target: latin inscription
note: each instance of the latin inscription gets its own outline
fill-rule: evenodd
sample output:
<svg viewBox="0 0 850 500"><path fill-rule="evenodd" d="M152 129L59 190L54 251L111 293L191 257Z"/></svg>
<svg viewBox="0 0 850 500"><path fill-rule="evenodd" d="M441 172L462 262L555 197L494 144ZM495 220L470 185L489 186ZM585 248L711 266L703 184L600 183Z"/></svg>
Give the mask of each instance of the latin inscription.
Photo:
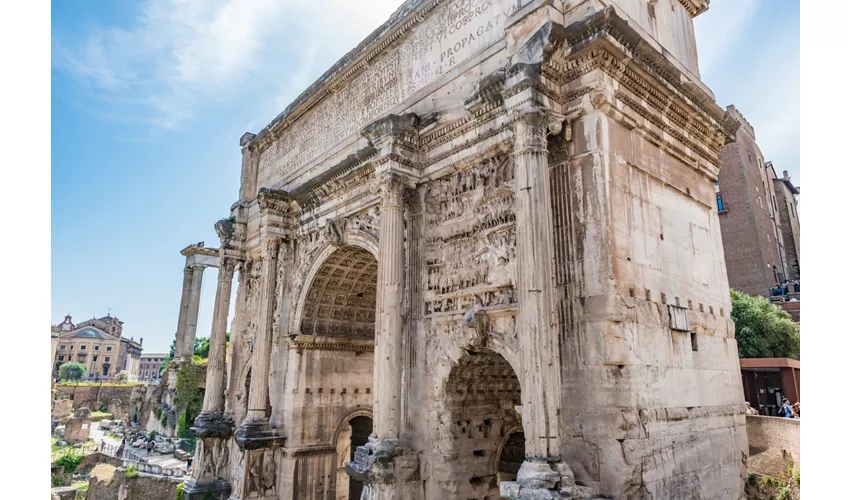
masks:
<svg viewBox="0 0 850 500"><path fill-rule="evenodd" d="M318 160L320 156L340 142L464 61L503 37L505 20L516 11L516 2L512 0L455 0L444 6L410 34L404 42L389 50L334 95L328 97L290 127L278 141L262 153L260 160L258 186L269 187L305 165Z"/></svg>

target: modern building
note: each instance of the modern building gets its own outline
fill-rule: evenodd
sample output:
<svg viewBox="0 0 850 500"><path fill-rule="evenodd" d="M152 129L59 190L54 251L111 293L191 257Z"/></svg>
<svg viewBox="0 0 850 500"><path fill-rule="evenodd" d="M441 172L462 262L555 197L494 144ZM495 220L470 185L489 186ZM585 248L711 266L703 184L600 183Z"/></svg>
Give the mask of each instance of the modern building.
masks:
<svg viewBox="0 0 850 500"><path fill-rule="evenodd" d="M123 338L123 322L110 315L100 318L93 318L77 324L73 323L71 316L66 314L63 322L51 328L51 335L57 335L55 351L53 355L53 377L57 376L59 366L71 360L85 365L88 370L88 378L92 380L110 379L122 371L128 371L130 381L137 379L139 362L142 346L142 338L137 342L133 338L127 339Z"/></svg>
<svg viewBox="0 0 850 500"><path fill-rule="evenodd" d="M150 381L159 379L160 375L159 371L163 361L167 358L168 354L149 354L143 353L140 360L138 381Z"/></svg>
<svg viewBox="0 0 850 500"><path fill-rule="evenodd" d="M740 360L741 372L745 398L761 415L776 416L778 412L783 397L787 398L792 404L800 401L800 361L788 358L745 358Z"/></svg>
<svg viewBox="0 0 850 500"><path fill-rule="evenodd" d="M736 140L722 148L719 155L722 165L716 185L716 196L728 278L730 287L751 295L768 296L773 285L789 278L789 274L774 182L775 176L771 162L765 162L764 157L757 144L754 128L734 106L730 104L727 108L728 114L742 124L736 134Z"/></svg>

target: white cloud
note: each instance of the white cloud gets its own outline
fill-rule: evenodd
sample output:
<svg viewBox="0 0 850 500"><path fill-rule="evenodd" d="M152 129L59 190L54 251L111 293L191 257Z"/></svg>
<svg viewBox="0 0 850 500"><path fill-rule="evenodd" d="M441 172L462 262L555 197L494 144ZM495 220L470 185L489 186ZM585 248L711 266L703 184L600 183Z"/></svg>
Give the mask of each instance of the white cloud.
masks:
<svg viewBox="0 0 850 500"><path fill-rule="evenodd" d="M274 91L254 97L261 101L267 100L283 109L287 103L274 101L294 98L327 68L317 67L317 61L334 61L385 21L400 4L400 0L355 1L339 0L144 0L141 11L128 28L96 25L79 44L57 39L54 45L54 64L89 89L117 115L127 115L165 129L179 128L202 106L230 97L245 98L243 89Z"/></svg>

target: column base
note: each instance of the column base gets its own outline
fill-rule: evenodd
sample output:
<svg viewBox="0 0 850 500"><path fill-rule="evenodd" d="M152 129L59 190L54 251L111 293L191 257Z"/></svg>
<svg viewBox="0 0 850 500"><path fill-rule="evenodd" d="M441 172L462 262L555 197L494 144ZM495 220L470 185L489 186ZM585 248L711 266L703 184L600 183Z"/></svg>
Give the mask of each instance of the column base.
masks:
<svg viewBox="0 0 850 500"><path fill-rule="evenodd" d="M233 433L233 423L220 414L213 412L201 412L195 420L192 429L196 437L203 438L215 438L228 439Z"/></svg>
<svg viewBox="0 0 850 500"><path fill-rule="evenodd" d="M227 500L230 496L231 490L231 486L229 482L224 480L217 480L196 482L195 478L191 478L184 483L183 494L184 500Z"/></svg>
<svg viewBox="0 0 850 500"><path fill-rule="evenodd" d="M238 446L242 451L265 449L271 449L281 447L285 445L286 437L278 434L276 430L271 428L267 418L251 420L246 419L240 426L236 432L235 437Z"/></svg>
<svg viewBox="0 0 850 500"><path fill-rule="evenodd" d="M567 464L562 461L531 460L525 459L517 475L517 481L500 483L500 497L515 500L558 500L601 499L593 488L576 484L573 473Z"/></svg>
<svg viewBox="0 0 850 500"><path fill-rule="evenodd" d="M345 464L346 473L351 477L363 483L364 488L361 500L388 500L402 498L402 493L413 491L409 483L419 481L418 473L419 469L418 456L411 450L401 445L394 439L376 439L371 437L366 445L357 447L354 460Z"/></svg>

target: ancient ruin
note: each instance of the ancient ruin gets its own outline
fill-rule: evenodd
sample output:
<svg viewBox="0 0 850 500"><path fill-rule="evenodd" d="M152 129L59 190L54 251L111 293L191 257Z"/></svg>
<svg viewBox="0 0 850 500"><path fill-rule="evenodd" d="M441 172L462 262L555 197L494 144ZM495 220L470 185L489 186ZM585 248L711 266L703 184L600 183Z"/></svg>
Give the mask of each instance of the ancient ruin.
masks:
<svg viewBox="0 0 850 500"><path fill-rule="evenodd" d="M692 18L708 9L708 0L407 0L390 19L329 70L262 131L241 137L243 160L238 200L217 226L221 247L201 252L219 271L203 410L194 423L199 443L185 498L255 499L482 499L509 498L726 499L743 497L747 443L739 367L714 193L719 149L734 138L739 123L725 114L699 76ZM191 355L201 277L187 270L177 339L178 355ZM224 348L232 282L239 282L229 352Z"/></svg>

